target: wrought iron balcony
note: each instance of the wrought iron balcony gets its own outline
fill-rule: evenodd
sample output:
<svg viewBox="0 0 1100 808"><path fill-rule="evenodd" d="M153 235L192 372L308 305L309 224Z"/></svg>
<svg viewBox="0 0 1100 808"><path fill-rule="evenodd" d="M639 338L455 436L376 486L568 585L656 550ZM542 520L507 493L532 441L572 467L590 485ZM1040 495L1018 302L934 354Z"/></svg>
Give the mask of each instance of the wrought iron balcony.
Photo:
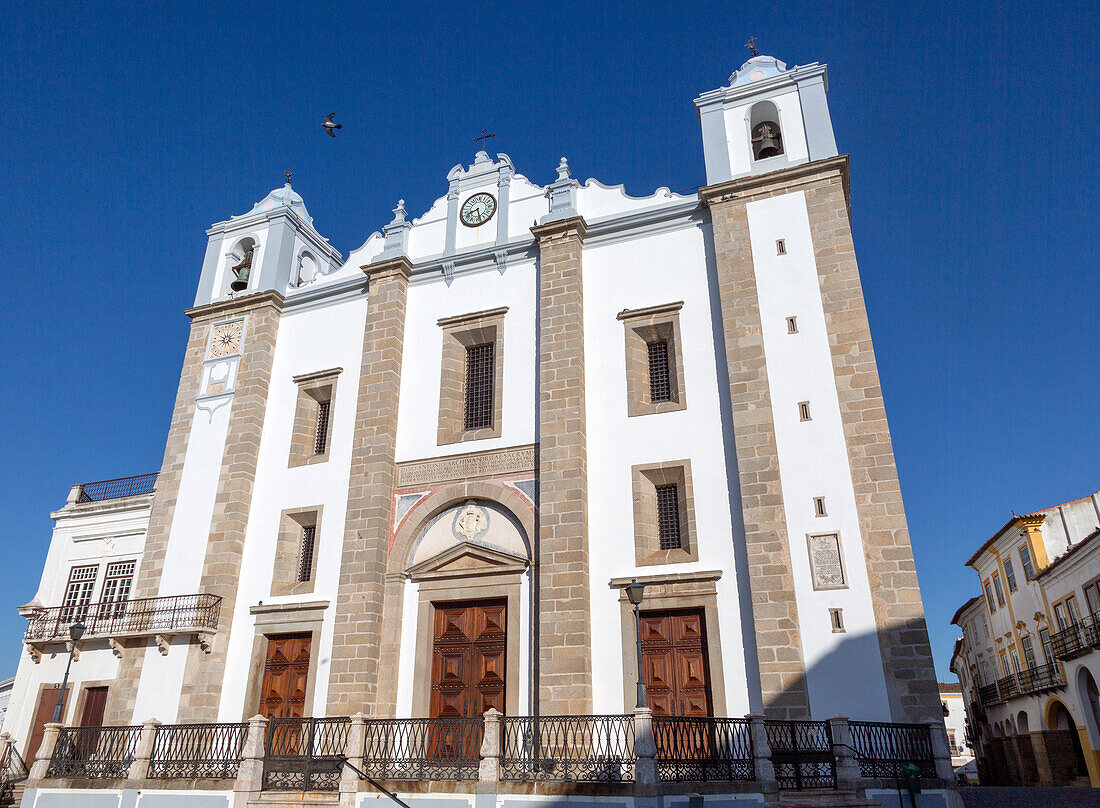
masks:
<svg viewBox="0 0 1100 808"><path fill-rule="evenodd" d="M1054 656L1062 660L1069 660L1084 655L1093 649L1100 648L1100 615L1094 614L1086 616L1081 622L1073 624L1051 636L1051 643Z"/></svg>
<svg viewBox="0 0 1100 808"><path fill-rule="evenodd" d="M121 638L156 635L161 636L189 633L212 633L216 631L220 612L221 598L211 594L193 594L167 597L148 598L39 609L26 614L29 624L23 640L28 644L41 644L53 641L68 641L69 627L78 620L86 626L85 637Z"/></svg>
<svg viewBox="0 0 1100 808"><path fill-rule="evenodd" d="M979 700L982 705L991 705L1003 701L1000 695L997 683L991 683L991 684L979 687L978 692Z"/></svg>
<svg viewBox="0 0 1100 808"><path fill-rule="evenodd" d="M1055 663L1024 670L1016 674L1020 694L1032 693L1063 686L1065 682L1060 667Z"/></svg>
<svg viewBox="0 0 1100 808"><path fill-rule="evenodd" d="M86 503L153 493L155 489L158 473L147 474L82 484L77 502Z"/></svg>
<svg viewBox="0 0 1100 808"><path fill-rule="evenodd" d="M998 680L997 685L1002 700L1007 700L1020 695L1018 682L1015 673Z"/></svg>

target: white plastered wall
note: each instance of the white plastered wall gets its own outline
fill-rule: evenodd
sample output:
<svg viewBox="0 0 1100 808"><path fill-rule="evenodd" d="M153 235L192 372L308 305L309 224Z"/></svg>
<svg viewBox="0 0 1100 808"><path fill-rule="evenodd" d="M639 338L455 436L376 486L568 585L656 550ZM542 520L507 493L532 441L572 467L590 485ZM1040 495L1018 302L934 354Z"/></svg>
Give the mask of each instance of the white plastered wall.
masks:
<svg viewBox="0 0 1100 808"><path fill-rule="evenodd" d="M856 505L831 357L804 192L799 191L746 204L790 552L812 717L822 719L835 714L857 715L864 720L891 720ZM814 591L810 567L807 535L835 531L839 533L848 588ZM829 608L842 608L846 633L832 633ZM814 497L825 496L827 517L815 517ZM809 401L812 421L800 421L798 402ZM787 316L797 316L798 334L787 334ZM785 239L786 255L777 255L776 239Z"/></svg>

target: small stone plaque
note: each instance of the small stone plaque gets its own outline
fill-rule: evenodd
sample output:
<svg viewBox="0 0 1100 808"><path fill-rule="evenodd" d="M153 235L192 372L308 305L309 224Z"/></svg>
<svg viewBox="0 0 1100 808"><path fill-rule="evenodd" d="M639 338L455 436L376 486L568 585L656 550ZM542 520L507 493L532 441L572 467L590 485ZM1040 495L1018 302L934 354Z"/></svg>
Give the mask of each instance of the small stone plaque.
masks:
<svg viewBox="0 0 1100 808"><path fill-rule="evenodd" d="M826 589L843 588L847 586L839 544L839 535L835 533L812 535L808 537L811 568L813 579L814 589Z"/></svg>

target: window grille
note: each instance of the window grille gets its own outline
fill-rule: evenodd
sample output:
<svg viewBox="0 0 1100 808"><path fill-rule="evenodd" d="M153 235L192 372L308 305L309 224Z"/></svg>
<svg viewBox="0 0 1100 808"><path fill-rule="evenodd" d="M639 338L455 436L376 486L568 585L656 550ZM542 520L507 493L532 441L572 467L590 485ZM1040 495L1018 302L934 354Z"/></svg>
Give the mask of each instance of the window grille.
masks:
<svg viewBox="0 0 1100 808"><path fill-rule="evenodd" d="M298 582L306 582L311 580L315 545L316 525L303 526L299 566L297 578Z"/></svg>
<svg viewBox="0 0 1100 808"><path fill-rule="evenodd" d="M494 345L490 343L466 348L466 369L464 429L469 430L492 427L493 419L494 351Z"/></svg>
<svg viewBox="0 0 1100 808"><path fill-rule="evenodd" d="M327 446L329 420L331 401L319 402L316 429L314 452L315 455L321 455L325 453Z"/></svg>
<svg viewBox="0 0 1100 808"><path fill-rule="evenodd" d="M671 382L669 368L668 341L661 340L647 343L650 384L650 398L653 403L671 401Z"/></svg>
<svg viewBox="0 0 1100 808"><path fill-rule="evenodd" d="M659 548L662 550L681 549L682 544L678 488L677 484L656 485Z"/></svg>

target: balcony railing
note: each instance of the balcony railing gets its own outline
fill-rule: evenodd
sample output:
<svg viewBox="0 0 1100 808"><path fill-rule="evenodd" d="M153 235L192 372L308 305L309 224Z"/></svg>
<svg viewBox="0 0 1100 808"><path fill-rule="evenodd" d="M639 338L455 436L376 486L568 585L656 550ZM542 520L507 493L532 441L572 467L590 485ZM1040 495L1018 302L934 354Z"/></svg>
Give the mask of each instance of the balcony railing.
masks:
<svg viewBox="0 0 1100 808"><path fill-rule="evenodd" d="M477 718L456 718L374 719L365 722L363 766L363 773L375 779L396 780L477 780L484 722Z"/></svg>
<svg viewBox="0 0 1100 808"><path fill-rule="evenodd" d="M28 617L29 623L24 639L28 644L68 639L69 626L80 620L86 627L85 637L118 637L191 632L213 632L217 629L222 598L209 594L193 594L167 597L149 598L81 605L48 608L33 612Z"/></svg>
<svg viewBox="0 0 1100 808"><path fill-rule="evenodd" d="M156 731L150 762L149 777L156 779L233 779L237 776L248 728L248 723L221 723L217 724L187 724L159 726Z"/></svg>
<svg viewBox="0 0 1100 808"><path fill-rule="evenodd" d="M1023 694L1033 693L1058 687L1063 686L1065 682L1060 667L1055 663L1024 670L1016 674L1019 692Z"/></svg>
<svg viewBox="0 0 1100 808"><path fill-rule="evenodd" d="M66 727L61 729L50 763L47 776L53 778L124 779L135 757L142 726L133 726L89 727Z"/></svg>
<svg viewBox="0 0 1100 808"><path fill-rule="evenodd" d="M155 489L158 473L147 474L82 484L77 502L81 503L96 502L106 500L153 493Z"/></svg>
<svg viewBox="0 0 1100 808"><path fill-rule="evenodd" d="M502 717L501 722L502 734L500 764L500 780L519 781L577 781L628 782L634 780L634 721L631 715L593 716Z"/></svg>
<svg viewBox="0 0 1100 808"><path fill-rule="evenodd" d="M755 764L750 721L742 718L684 717L653 717L653 727L658 775L661 781L732 781L753 780L755 776Z"/></svg>
<svg viewBox="0 0 1100 808"><path fill-rule="evenodd" d="M922 777L935 777L935 762L930 731L928 725L849 721L853 745L857 753L862 777L870 778L900 778L905 764L916 764Z"/></svg>
<svg viewBox="0 0 1100 808"><path fill-rule="evenodd" d="M979 700L982 705L991 705L1003 701L996 682L979 687L978 692Z"/></svg>
<svg viewBox="0 0 1100 808"><path fill-rule="evenodd" d="M1053 653L1056 658L1063 660L1069 660L1083 655L1093 649L1100 648L1100 614L1092 614L1084 617L1081 622L1075 623L1051 636L1051 644Z"/></svg>

